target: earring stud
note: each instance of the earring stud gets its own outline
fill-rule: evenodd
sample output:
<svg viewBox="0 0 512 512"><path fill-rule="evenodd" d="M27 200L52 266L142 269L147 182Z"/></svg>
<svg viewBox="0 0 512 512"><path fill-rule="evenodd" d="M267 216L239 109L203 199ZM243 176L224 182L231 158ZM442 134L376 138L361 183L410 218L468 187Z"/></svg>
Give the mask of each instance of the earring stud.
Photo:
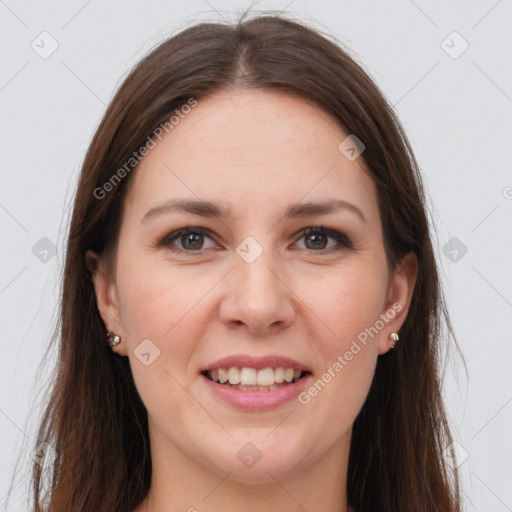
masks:
<svg viewBox="0 0 512 512"><path fill-rule="evenodd" d="M111 348L119 344L121 340L119 336L110 331L108 331L107 334L108 341Z"/></svg>
<svg viewBox="0 0 512 512"><path fill-rule="evenodd" d="M395 345L398 340L399 340L399 336L398 333L394 332L393 331L390 335L390 339L393 341L390 344L390 348L393 349L395 348Z"/></svg>

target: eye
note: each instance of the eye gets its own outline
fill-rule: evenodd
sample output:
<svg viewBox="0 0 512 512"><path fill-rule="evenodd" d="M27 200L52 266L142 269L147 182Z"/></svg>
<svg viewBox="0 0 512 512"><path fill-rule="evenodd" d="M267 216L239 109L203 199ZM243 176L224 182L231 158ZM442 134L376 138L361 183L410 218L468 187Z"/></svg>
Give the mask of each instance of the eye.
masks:
<svg viewBox="0 0 512 512"><path fill-rule="evenodd" d="M320 226L321 227L312 227L308 228L301 233L300 240L305 240L305 249L317 252L336 250L338 245L338 250L345 248L352 249L353 245L350 239L345 235L337 231L325 228ZM329 246L329 238L334 242Z"/></svg>
<svg viewBox="0 0 512 512"><path fill-rule="evenodd" d="M208 229L197 227L192 228L184 228L173 232L165 236L160 245L166 247L173 252L180 253L186 252L190 253L195 252L200 252L207 249L211 249L215 247L215 243ZM345 249L353 249L353 245L350 239L345 235L335 230L329 229L320 226L304 229L300 235L299 240L305 240L305 245L304 249L322 254L328 252ZM211 241L210 246L204 244L207 238ZM331 239L331 243L329 245L329 239Z"/></svg>
<svg viewBox="0 0 512 512"><path fill-rule="evenodd" d="M204 247L205 239L213 240L206 229L201 228L186 228L173 232L168 235L161 241L160 245L164 246L175 252L199 252L205 249L213 248L211 246Z"/></svg>

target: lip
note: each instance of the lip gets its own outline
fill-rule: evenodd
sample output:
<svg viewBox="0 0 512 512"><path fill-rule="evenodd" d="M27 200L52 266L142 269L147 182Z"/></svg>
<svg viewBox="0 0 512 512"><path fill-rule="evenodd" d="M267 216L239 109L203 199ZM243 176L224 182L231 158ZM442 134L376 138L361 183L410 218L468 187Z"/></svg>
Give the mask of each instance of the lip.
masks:
<svg viewBox="0 0 512 512"><path fill-rule="evenodd" d="M294 383L269 391L252 391L240 390L226 386L211 380L202 373L200 376L215 396L232 407L246 411L258 411L276 408L295 399L303 390L311 379L313 374L309 373ZM210 369L216 369L215 366Z"/></svg>
<svg viewBox="0 0 512 512"><path fill-rule="evenodd" d="M243 354L226 357L216 361L202 369L201 372L222 368L239 367L237 368L248 367L256 369L273 368L279 367L292 368L295 370L303 370L301 371L312 373L311 369L306 365L287 357L276 355L269 355L261 357L256 357Z"/></svg>

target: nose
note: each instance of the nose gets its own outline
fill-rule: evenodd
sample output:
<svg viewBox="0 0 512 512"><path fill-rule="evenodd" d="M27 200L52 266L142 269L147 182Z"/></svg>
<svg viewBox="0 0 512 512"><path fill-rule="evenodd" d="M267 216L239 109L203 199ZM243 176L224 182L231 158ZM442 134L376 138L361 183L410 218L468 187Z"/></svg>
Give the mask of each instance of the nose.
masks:
<svg viewBox="0 0 512 512"><path fill-rule="evenodd" d="M293 293L279 272L270 267L271 260L264 251L255 262L248 263L237 256L233 270L227 275L226 293L220 306L220 319L230 329L244 329L254 334L263 335L274 334L292 324L296 315L293 300Z"/></svg>

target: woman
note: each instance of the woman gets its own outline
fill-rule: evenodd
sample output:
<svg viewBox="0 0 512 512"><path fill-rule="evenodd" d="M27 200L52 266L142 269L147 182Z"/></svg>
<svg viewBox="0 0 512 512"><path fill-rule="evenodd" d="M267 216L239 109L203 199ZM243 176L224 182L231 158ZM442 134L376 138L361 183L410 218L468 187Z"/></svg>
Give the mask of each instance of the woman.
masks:
<svg viewBox="0 0 512 512"><path fill-rule="evenodd" d="M135 67L112 100L87 152L77 191L67 250L61 312L58 372L37 440L54 462L34 464L35 510L147 512L231 510L384 511L460 511L457 472L450 469L453 452L440 390L438 353L442 327L447 323L425 209L421 179L410 147L394 113L370 78L340 47L313 30L278 16L263 16L230 25L207 23L193 26L161 44Z"/></svg>

